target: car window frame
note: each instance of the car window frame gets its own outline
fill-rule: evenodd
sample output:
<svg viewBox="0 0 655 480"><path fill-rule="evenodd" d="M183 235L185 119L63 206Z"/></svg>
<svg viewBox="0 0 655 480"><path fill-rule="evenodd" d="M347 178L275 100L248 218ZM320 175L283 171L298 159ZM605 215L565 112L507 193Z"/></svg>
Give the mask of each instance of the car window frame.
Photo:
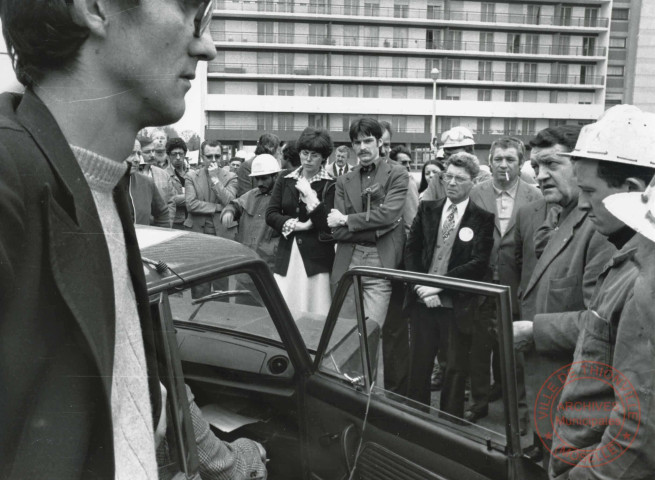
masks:
<svg viewBox="0 0 655 480"><path fill-rule="evenodd" d="M503 385L503 409L505 416L505 427L506 449L510 469L518 475L522 453L519 428L518 391L515 375L509 374L516 371L516 362L513 344L513 332L510 287L492 283L488 283L443 276L373 267L357 267L346 272L340 281L335 293L313 364L313 371L320 373L319 367L325 354L340 311L341 305L347 294L351 284L355 285L359 292L355 297L357 306L358 326L364 334L360 336L360 343L363 354L366 353L364 369L369 373L365 377L366 392L370 389L372 374L368 353L368 344L361 303L361 281L357 278L364 275L388 280L422 284L427 286L452 289L467 293L496 298L497 308L499 350L501 354L500 362L501 370L501 381ZM511 479L519 476L510 476Z"/></svg>

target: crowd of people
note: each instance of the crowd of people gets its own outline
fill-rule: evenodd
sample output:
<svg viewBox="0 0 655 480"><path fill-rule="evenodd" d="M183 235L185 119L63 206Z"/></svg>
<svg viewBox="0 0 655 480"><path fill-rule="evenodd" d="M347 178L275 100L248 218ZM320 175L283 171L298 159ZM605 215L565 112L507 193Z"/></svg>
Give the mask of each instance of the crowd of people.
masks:
<svg viewBox="0 0 655 480"><path fill-rule="evenodd" d="M628 372L639 366L612 353L625 347L621 334L635 336L622 327L639 270L634 258L644 238L605 208L602 200L615 193L644 192L655 172L648 156L655 124L650 115L628 106L610 108L597 122L585 127L566 125L541 130L526 145L516 137L501 137L492 143L486 165L476 156L474 136L464 127L456 127L442 134L443 148L422 166L420 182L408 174L411 152L402 145L391 148L392 129L388 123L364 117L350 124L351 147L341 144L333 154L333 143L327 130L307 127L296 141L284 145L270 132L261 136L255 155L240 160L236 174L221 156L218 142L204 142L201 149L202 168L184 175L168 170L186 189L185 202L173 201L178 209L186 208L187 225L205 233L235 239L253 249L271 266L280 289L292 310L326 314L336 285L347 270L357 266L383 267L509 285L517 347L515 352L521 436L529 432L534 397L550 374L574 361L617 362ZM378 367L385 388L429 407L433 391L440 390L438 410L447 418L476 422L489 414L489 404L502 397L496 304L438 288L420 286L407 290L404 285L379 278L363 277L364 314L379 325L382 339ZM605 441L610 433L567 424L557 427L552 448L570 455ZM573 479L588 468L609 469L582 455L579 468L561 460L561 452L548 460L552 476L567 474ZM612 389L577 384L563 388L562 400L612 399ZM151 202L151 224L155 224L168 201ZM618 461L612 469L640 470L639 461L627 466ZM179 145L179 139L170 139L164 148L168 154ZM632 143L624 148L614 139L620 133ZM640 353L652 351L645 343Z"/></svg>
<svg viewBox="0 0 655 480"><path fill-rule="evenodd" d="M0 386L0 478L159 478L162 466L170 465L166 450L166 395L155 345L155 332L134 224L141 223L236 239L256 251L272 268L280 288L293 308L325 313L336 284L351 267L383 267L510 286L516 365L521 434L528 433L531 383L563 369L566 376L550 446L549 474L553 478L653 478L655 461L651 452L655 437L655 333L652 303L655 287L655 161L655 118L632 106L615 106L585 128L564 126L542 129L526 146L518 138L502 137L491 144L489 158L479 162L472 133L460 125L442 134L442 151L424 165L420 183L411 179L406 165L411 153L401 145L391 149L391 125L364 116L349 125L350 145L338 147L332 164L333 143L327 131L308 127L296 141L283 145L271 132L262 134L253 157L243 152L226 161L219 141L207 140L200 145L200 168L190 169L186 162L187 144L158 130L134 139L145 126L170 124L181 118L197 62L213 60L217 53L209 31L213 2L157 2L115 1L33 2L2 0L0 10L9 55L25 93L0 95ZM383 278L363 277L363 307L367 317L380 326L382 352L376 363L386 388L428 407L435 389L441 390L438 408L447 418L474 423L489 414L489 404L502 396L495 305L453 291L419 285L411 289ZM226 444L212 434L187 389L202 478L266 478L266 453L261 445L245 438ZM633 388L641 411L636 416L613 383L585 376L587 363L606 366L610 379L622 375Z"/></svg>

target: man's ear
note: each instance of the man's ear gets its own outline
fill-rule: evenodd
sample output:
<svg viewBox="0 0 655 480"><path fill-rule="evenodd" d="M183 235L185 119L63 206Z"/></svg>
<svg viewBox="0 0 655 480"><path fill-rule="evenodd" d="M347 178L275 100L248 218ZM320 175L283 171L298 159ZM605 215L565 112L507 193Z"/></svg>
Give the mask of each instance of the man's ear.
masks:
<svg viewBox="0 0 655 480"><path fill-rule="evenodd" d="M91 34L102 37L106 36L108 19L109 18L107 0L72 0L74 13L73 14L75 21L81 25L86 27L90 30Z"/></svg>
<svg viewBox="0 0 655 480"><path fill-rule="evenodd" d="M644 181L638 178L634 177L628 177L624 183L624 187L627 187L627 192L641 192L645 191L647 185Z"/></svg>

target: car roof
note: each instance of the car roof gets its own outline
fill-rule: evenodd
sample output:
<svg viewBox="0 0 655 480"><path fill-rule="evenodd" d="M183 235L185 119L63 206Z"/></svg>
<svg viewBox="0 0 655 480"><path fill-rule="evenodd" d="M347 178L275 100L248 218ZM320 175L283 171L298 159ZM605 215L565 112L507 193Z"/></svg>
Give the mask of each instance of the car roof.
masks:
<svg viewBox="0 0 655 480"><path fill-rule="evenodd" d="M228 270L258 263L264 263L253 250L237 242L214 236L189 231L136 225L136 233L142 256L145 260L143 264L149 293L156 293L162 290L181 285L209 272L219 270ZM163 262L168 268L161 274L147 261L152 261L156 263Z"/></svg>

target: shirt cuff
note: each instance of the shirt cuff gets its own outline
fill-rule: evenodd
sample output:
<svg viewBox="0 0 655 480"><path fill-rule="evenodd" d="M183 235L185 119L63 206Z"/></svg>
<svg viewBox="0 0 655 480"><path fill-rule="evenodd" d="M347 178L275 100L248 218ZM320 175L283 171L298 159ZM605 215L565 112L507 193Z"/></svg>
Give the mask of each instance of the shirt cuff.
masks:
<svg viewBox="0 0 655 480"><path fill-rule="evenodd" d="M288 220L284 223L281 234L286 238L287 238L289 234L291 234L295 229L298 220L297 218L293 218Z"/></svg>

